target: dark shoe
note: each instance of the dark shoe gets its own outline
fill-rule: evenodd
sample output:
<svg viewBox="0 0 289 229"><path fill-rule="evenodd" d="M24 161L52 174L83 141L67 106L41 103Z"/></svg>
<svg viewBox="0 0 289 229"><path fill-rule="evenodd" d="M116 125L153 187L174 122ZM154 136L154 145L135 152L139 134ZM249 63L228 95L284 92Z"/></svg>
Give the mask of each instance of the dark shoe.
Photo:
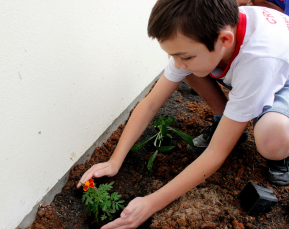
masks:
<svg viewBox="0 0 289 229"><path fill-rule="evenodd" d="M268 170L268 181L273 184L281 186L288 185L289 183L289 157L282 160L278 161L267 160Z"/></svg>
<svg viewBox="0 0 289 229"><path fill-rule="evenodd" d="M189 145L187 145L187 151L195 155L199 155L206 149L209 144L214 133L220 121L220 119L215 116L214 117L212 121L212 125L207 128L202 134L197 137L193 139L194 147L192 147ZM241 136L238 142L238 143L242 143L246 141L247 141L249 134L247 127L246 129Z"/></svg>

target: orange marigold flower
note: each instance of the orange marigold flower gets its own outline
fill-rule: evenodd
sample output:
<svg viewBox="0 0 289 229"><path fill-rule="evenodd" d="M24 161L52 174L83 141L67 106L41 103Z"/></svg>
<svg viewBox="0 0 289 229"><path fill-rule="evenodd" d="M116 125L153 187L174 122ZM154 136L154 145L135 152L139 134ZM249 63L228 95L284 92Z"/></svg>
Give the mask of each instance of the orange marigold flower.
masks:
<svg viewBox="0 0 289 229"><path fill-rule="evenodd" d="M89 181L86 181L84 185L87 186L89 186Z"/></svg>
<svg viewBox="0 0 289 229"><path fill-rule="evenodd" d="M86 190L90 187L85 185L83 188L84 191L88 191Z"/></svg>
<svg viewBox="0 0 289 229"><path fill-rule="evenodd" d="M90 179L89 182L89 187L93 187L94 186L94 182L93 179Z"/></svg>

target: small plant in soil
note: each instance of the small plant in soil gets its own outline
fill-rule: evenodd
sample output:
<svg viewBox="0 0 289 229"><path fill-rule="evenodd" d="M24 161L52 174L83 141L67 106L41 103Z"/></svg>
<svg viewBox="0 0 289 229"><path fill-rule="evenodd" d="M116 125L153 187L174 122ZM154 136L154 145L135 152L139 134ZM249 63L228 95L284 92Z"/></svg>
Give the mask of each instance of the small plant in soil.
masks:
<svg viewBox="0 0 289 229"><path fill-rule="evenodd" d="M162 146L162 143L165 138L170 138L171 140L172 136L167 132L169 131L173 131L176 133L186 141L190 146L194 147L193 141L193 137L179 130L169 126L174 120L174 116L173 118L172 116L165 120L165 116L160 116L155 122L153 126L154 128L158 129L158 133L153 136L152 137L141 142L135 145L131 148L131 151L134 152L138 150L148 142L153 139L154 139L154 145L156 149L155 153L152 156L149 160L148 165L148 167L147 165L149 171L152 172L152 166L155 159L159 151L160 152L165 152L170 150L174 148L176 146Z"/></svg>
<svg viewBox="0 0 289 229"><path fill-rule="evenodd" d="M88 181L87 181L83 184L82 184L84 192L82 199L82 202L85 202L86 208L90 215L93 214L98 222L98 215L102 210L101 220L105 220L107 218L112 219L115 212L120 209L124 209L124 206L121 204L125 201L124 200L120 200L121 196L116 192L115 192L110 195L108 191L109 191L113 188L112 186L114 182L112 182L108 184L100 184L98 188L96 188L95 184L92 178Z"/></svg>

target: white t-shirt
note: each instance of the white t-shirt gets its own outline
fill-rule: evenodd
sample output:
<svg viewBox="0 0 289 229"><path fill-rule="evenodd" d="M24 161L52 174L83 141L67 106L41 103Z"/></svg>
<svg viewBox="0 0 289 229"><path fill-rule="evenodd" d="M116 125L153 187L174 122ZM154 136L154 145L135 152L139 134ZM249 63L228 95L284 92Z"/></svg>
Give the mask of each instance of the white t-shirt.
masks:
<svg viewBox="0 0 289 229"><path fill-rule="evenodd" d="M225 70L216 69L211 73L211 77L216 78L223 79L224 83L233 87L229 94L229 100L226 105L224 115L233 120L241 122L246 122L258 116L262 111L264 106L272 106L274 99L274 94L283 87L289 76L289 17L277 11L263 7L251 6L240 7L240 18L237 31L237 46L234 54ZM177 69L174 64L174 59L171 57L164 73L167 79L174 82L179 82L192 73L183 69Z"/></svg>

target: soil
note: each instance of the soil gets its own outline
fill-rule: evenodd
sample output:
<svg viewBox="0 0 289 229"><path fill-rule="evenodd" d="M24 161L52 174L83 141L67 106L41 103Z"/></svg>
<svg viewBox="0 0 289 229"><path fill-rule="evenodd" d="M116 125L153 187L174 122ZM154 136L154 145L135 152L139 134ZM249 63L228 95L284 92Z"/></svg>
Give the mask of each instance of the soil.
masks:
<svg viewBox="0 0 289 229"><path fill-rule="evenodd" d="M289 186L281 187L271 185L266 179L266 160L257 153L252 132L252 122L248 127L250 134L249 139L244 143L236 146L221 168L204 182L148 219L140 228L164 229L169 228L231 228L235 229L252 228L268 228L272 229L289 228ZM172 133L173 139L170 144L176 146L173 150L163 153L158 153L153 165L153 170L151 174L147 169L147 162L154 152L153 143L149 143L137 152L130 152L126 158L118 174L113 177L105 177L95 180L97 185L114 181L113 191L122 195L126 205L137 196L144 196L153 192L171 180L193 161L197 158L186 151L186 143L179 137ZM115 148L124 126L120 126L101 147L96 148L90 160L87 160L85 164L76 166L72 169L68 182L50 205L40 207L36 219L30 229L62 228L71 229L82 229L99 228L109 221L97 221L85 211L85 207L81 200L83 191L76 189L76 185L84 172L96 163L107 161ZM194 137L199 135L203 130L211 124L208 120L213 115L209 108L198 95L194 93L186 83L182 82L177 89L159 111L139 140L139 142L146 139L157 131L151 126L160 115L174 116L175 120L171 125ZM249 181L261 186L272 190L278 199L276 206L268 212L258 213L249 216L242 209L238 199L238 195ZM119 216L120 211L114 215Z"/></svg>

